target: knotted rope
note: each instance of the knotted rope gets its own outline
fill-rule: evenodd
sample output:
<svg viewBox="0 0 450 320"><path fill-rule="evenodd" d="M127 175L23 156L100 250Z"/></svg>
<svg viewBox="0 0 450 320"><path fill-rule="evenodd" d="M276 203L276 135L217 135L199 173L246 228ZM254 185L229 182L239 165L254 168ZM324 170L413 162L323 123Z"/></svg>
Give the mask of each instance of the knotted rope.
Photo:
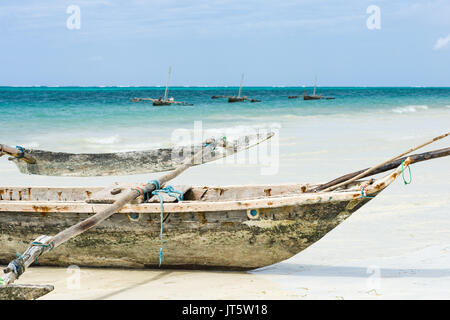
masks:
<svg viewBox="0 0 450 320"><path fill-rule="evenodd" d="M410 166L407 167L409 171L409 181L406 180L404 174L404 161L402 161L402 175L403 181L405 185L410 184L411 184L412 180L412 176Z"/></svg>
<svg viewBox="0 0 450 320"><path fill-rule="evenodd" d="M24 158L25 154L25 151L23 147L21 146L16 146L16 148L20 151L19 155L15 156L15 158L19 159Z"/></svg>
<svg viewBox="0 0 450 320"><path fill-rule="evenodd" d="M161 266L163 259L163 233L164 213L164 201L163 197L160 193L165 193L169 196L174 197L180 202L183 201L183 193L174 189L171 185L163 188L160 187L159 181L153 180L148 183L154 185L155 189L152 193L152 195L156 195L159 197L161 210L160 213L160 244L159 263L159 267ZM144 196L144 200L146 200L145 198Z"/></svg>
<svg viewBox="0 0 450 320"><path fill-rule="evenodd" d="M373 196L367 196L365 189L367 186L367 184L363 185L361 187L361 194L360 198L376 198Z"/></svg>
<svg viewBox="0 0 450 320"><path fill-rule="evenodd" d="M36 246L41 247L41 251L38 257L36 258L35 263L38 263L38 258L44 253L46 248L50 248L49 251L52 251L54 248L54 243L52 242L48 244L45 244L38 241L35 241L31 243L32 246Z"/></svg>

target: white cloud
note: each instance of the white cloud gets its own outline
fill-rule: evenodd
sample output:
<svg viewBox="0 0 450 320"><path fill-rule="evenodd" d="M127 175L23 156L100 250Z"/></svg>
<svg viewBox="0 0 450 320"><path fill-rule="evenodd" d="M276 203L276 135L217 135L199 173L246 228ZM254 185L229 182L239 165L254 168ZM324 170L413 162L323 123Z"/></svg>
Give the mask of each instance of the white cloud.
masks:
<svg viewBox="0 0 450 320"><path fill-rule="evenodd" d="M441 49L446 46L450 43L450 34L446 37L439 38L434 46L434 50L438 50Z"/></svg>

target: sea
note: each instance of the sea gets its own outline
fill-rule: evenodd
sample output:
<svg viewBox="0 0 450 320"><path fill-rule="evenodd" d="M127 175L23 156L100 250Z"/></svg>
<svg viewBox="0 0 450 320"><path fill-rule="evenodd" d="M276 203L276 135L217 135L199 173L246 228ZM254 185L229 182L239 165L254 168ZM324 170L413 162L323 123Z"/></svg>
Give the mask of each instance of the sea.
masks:
<svg viewBox="0 0 450 320"><path fill-rule="evenodd" d="M238 87L174 87L169 89L169 97L192 104L155 107L149 102L130 102L131 97L164 97L164 87L0 87L0 143L28 148L77 153L94 153L145 150L182 144L188 145L208 137L226 136L231 138L254 133L274 132L275 136L270 140L270 151L260 152L255 160L249 155L241 157L246 159L231 159L192 169L197 177L188 179L196 184L275 183L322 181L353 169L360 169L400 153L433 137L448 131L450 123L450 88L407 87L403 88L351 87L319 87L317 93L336 99L305 101L301 98L304 92L312 93L313 88L295 87L243 87L242 95L262 102L228 103L225 98L211 99L215 95L237 95ZM24 176L19 174L15 166L3 157L0 162L0 175L2 182L52 183L101 184L110 181L108 177L76 179ZM119 177L118 180L134 181L156 175L149 174L141 176ZM299 96L290 100L288 96Z"/></svg>

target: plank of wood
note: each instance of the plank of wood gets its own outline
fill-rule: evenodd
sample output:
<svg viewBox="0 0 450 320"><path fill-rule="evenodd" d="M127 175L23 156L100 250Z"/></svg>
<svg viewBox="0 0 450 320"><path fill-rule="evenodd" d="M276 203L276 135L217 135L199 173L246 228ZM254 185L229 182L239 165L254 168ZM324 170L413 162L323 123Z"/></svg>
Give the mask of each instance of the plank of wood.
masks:
<svg viewBox="0 0 450 320"><path fill-rule="evenodd" d="M436 141L440 140L450 135L450 132L443 134L432 139L420 145L410 149L390 159L376 165L357 175L346 181L336 184L325 189L322 191L331 191L336 189L363 177L364 176L370 173L386 164L390 162L398 159L406 155L407 154L417 150Z"/></svg>
<svg viewBox="0 0 450 320"><path fill-rule="evenodd" d="M410 156L412 160L411 163L416 163L424 161L438 158L448 156L450 155L450 147L431 151L419 154L415 154ZM354 177L367 171L370 168L366 168L358 171L352 172L320 185L312 190L314 192L320 191L337 184L348 180ZM393 169L400 165L407 157L402 157L402 158L389 162L375 170L360 177L362 178L367 177Z"/></svg>

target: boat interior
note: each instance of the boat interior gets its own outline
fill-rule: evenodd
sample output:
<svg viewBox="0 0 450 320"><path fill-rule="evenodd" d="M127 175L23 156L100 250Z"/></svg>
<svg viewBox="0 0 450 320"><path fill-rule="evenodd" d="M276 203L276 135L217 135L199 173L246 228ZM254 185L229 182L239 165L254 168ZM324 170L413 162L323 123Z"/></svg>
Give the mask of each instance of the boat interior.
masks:
<svg viewBox="0 0 450 320"><path fill-rule="evenodd" d="M135 187L137 185L120 185L116 184L107 188L99 187L0 187L0 201L21 201L44 202L79 202L102 203L110 203L114 201L117 196L120 196L122 191ZM183 194L183 201L226 201L256 199L285 196L290 196L313 192L311 190L320 184L284 184L282 185L253 185L231 186L173 186L174 190L180 190ZM359 187L363 182L357 181L341 191L353 191ZM159 201L157 196L153 196L148 202L155 202ZM175 202L175 198L166 202Z"/></svg>

